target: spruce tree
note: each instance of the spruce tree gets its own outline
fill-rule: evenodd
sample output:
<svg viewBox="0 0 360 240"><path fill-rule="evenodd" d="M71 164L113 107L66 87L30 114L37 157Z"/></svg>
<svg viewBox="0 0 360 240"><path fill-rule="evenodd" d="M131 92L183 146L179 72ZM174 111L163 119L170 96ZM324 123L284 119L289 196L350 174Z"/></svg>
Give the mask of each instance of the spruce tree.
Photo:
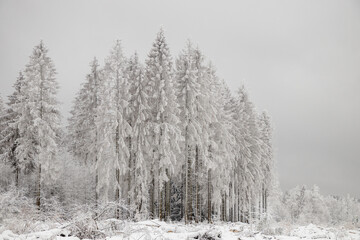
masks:
<svg viewBox="0 0 360 240"><path fill-rule="evenodd" d="M8 109L2 111L0 118L0 135L1 139L0 144L0 158L6 162L11 165L15 174L15 184L18 188L19 184L19 175L22 169L27 167L20 163L19 159L17 157L16 152L18 145L19 134L19 130L18 125L21 114L16 111L17 108L20 107L22 90L21 90L24 83L24 77L21 71L14 85L14 91L9 97L8 105Z"/></svg>
<svg viewBox="0 0 360 240"><path fill-rule="evenodd" d="M110 123L108 137L112 133L114 149L114 157L110 157L111 165L115 171L115 176L116 180L115 187L115 201L119 202L123 193L124 200L126 195L128 204L132 203L131 192L131 171L132 157L130 153L131 145L131 126L129 120L131 112L129 103L130 97L130 84L126 72L127 64L127 60L124 55L122 49L121 42L118 40L110 52L110 55L106 58L103 73L107 88L104 94L105 106L107 103L107 112L104 112L108 117ZM127 186L124 185L125 175L127 179ZM119 210L117 210L116 216L119 217Z"/></svg>
<svg viewBox="0 0 360 240"><path fill-rule="evenodd" d="M182 160L185 172L184 189L184 211L185 224L192 220L193 208L193 180L193 172L192 168L195 156L195 150L197 142L201 139L201 126L198 122L197 116L196 99L200 91L200 84L197 80L197 74L194 61L194 55L193 53L194 49L189 41L185 49L180 54L176 62L177 95L180 108L181 129L184 140L182 150L184 158Z"/></svg>
<svg viewBox="0 0 360 240"><path fill-rule="evenodd" d="M158 210L157 215L162 219L167 219L170 215L170 179L171 175L174 171L174 167L176 160L176 156L179 151L179 147L178 143L180 135L180 130L178 126L179 120L177 116L178 112L178 107L175 94L172 62L168 46L162 28L157 35L155 41L146 61L146 80L149 85L149 103L152 108L152 132L153 168L151 172L152 180L150 203L151 212L153 217L155 216L154 205L155 193L157 193Z"/></svg>
<svg viewBox="0 0 360 240"><path fill-rule="evenodd" d="M58 109L58 102L56 96L58 89L58 84L55 78L56 73L54 65L52 61L48 55L48 51L42 42L34 48L29 62L26 66L24 73L25 77L24 85L21 90L20 104L15 110L20 116L18 122L19 133L18 146L16 150L16 155L20 162L24 162L29 170L36 168L38 176L36 194L36 204L40 209L41 203L41 192L42 184L49 180L54 178L54 173L56 170L55 159L56 159L60 133L60 113Z"/></svg>
<svg viewBox="0 0 360 240"><path fill-rule="evenodd" d="M263 177L260 191L260 198L261 212L266 214L268 206L268 198L271 191L273 187L275 179L274 178L274 167L272 147L272 130L271 125L270 118L265 111L259 115L258 120L259 132L260 136L261 154L261 164L262 177Z"/></svg>
<svg viewBox="0 0 360 240"><path fill-rule="evenodd" d="M149 185L148 187L149 177L149 173L148 169L151 167L149 160L152 156L150 155L151 143L151 110L148 101L148 85L144 77L144 70L139 61L137 53L129 59L127 71L127 75L129 80L131 97L130 101L131 115L130 121L132 122L132 144L131 153L133 156L133 186L131 190L134 194L133 197L136 208L136 212L135 219L145 219L148 215Z"/></svg>
<svg viewBox="0 0 360 240"><path fill-rule="evenodd" d="M254 204L260 188L260 185L257 179L261 179L260 156L261 155L259 141L259 133L256 121L256 114L253 106L243 85L238 91L234 102L233 121L233 131L237 146L238 146L238 150L235 154L236 167L237 171L237 181L239 184L242 207L242 218L246 218L247 221L252 221L255 204Z"/></svg>
<svg viewBox="0 0 360 240"><path fill-rule="evenodd" d="M211 211L213 206L220 206L225 191L229 195L229 190L226 186L232 185L234 188L235 184L232 178L234 174L234 152L235 140L231 132L232 124L231 113L228 109L229 101L232 97L227 87L224 82L219 80L216 74L215 67L210 63L207 67L206 73L209 84L210 107L214 108L213 112L215 115L211 117L209 129L208 157L204 165L208 183L207 189L208 207L208 221L211 222Z"/></svg>
<svg viewBox="0 0 360 240"><path fill-rule="evenodd" d="M86 80L79 92L75 100L69 121L69 125L68 127L70 142L69 147L72 153L80 160L90 166L94 175L94 182L95 202L96 206L98 204L99 194L99 187L98 183L99 179L98 170L99 144L99 135L96 123L98 112L98 107L100 96L99 85L101 80L99 66L97 59L95 58L90 64L91 69L90 73L86 76Z"/></svg>

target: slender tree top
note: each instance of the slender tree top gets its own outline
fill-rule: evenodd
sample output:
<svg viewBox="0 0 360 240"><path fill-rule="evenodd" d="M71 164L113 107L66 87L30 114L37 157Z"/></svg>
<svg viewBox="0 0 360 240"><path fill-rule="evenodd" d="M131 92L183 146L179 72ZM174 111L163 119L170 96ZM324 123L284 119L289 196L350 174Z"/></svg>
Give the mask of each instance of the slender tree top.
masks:
<svg viewBox="0 0 360 240"><path fill-rule="evenodd" d="M95 56L91 62L90 61L91 70L92 72L96 72L96 71L99 66L99 65L98 61L96 57Z"/></svg>
<svg viewBox="0 0 360 240"><path fill-rule="evenodd" d="M153 66L156 69L161 72L170 72L172 67L172 62L168 45L165 38L163 29L160 29L153 44L153 46L148 55L148 58L146 62L148 69L146 70L151 71L149 66ZM157 77L165 77L160 75Z"/></svg>
<svg viewBox="0 0 360 240"><path fill-rule="evenodd" d="M4 105L3 100L1 94L0 96L0 114L3 112L5 108L4 109Z"/></svg>
<svg viewBox="0 0 360 240"><path fill-rule="evenodd" d="M121 40L116 40L115 44L111 50L110 51L110 55L106 58L105 62L107 66L111 68L111 70L115 72L118 71L124 67L124 62L126 62L126 59L123 53L122 47Z"/></svg>

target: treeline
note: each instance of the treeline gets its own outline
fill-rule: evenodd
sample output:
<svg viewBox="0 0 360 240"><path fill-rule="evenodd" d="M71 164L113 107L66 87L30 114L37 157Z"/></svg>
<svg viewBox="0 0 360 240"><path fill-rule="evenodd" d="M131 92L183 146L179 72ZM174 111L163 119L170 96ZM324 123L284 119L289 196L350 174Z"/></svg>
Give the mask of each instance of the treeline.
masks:
<svg viewBox="0 0 360 240"><path fill-rule="evenodd" d="M348 225L352 224L359 227L360 221L360 200L349 196L349 195L343 197L339 196L324 196L320 194L319 187L315 186L309 188L305 186L298 186L294 188L278 195L276 201L273 201L272 211L272 215L275 221L279 222L281 221L289 223L304 225L310 223L324 225Z"/></svg>
<svg viewBox="0 0 360 240"><path fill-rule="evenodd" d="M157 218L164 220L207 221L211 222L215 219L248 222L266 215L268 208L268 200L274 181L274 167L271 142L271 126L269 117L265 112L257 113L243 85L234 97L223 80L219 80L213 65L206 60L200 49L188 42L173 63L163 30L160 30L144 63L140 61L136 53L130 57L124 56L120 42L116 42L102 67L95 58L90 64L89 73L76 96L66 131L60 129L60 114L56 97L58 87L55 68L42 42L35 47L28 63L14 84L14 93L9 97L7 109L1 109L0 126L0 150L1 158L13 172L15 185L21 187L21 177L34 181L29 188L38 208L42 210L42 200L47 196L60 196L63 202L69 201L62 194L69 191L70 186L76 184L74 198L80 198L84 204L97 204L112 201L130 206L128 212L118 207L114 213L117 219L132 216L136 219ZM77 169L71 180L63 177Z"/></svg>

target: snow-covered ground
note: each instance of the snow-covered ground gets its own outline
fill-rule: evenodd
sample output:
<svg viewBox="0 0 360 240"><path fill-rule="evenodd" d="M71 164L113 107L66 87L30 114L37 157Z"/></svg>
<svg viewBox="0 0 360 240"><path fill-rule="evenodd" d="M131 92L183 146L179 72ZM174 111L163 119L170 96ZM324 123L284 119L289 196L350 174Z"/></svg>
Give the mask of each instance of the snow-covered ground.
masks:
<svg viewBox="0 0 360 240"><path fill-rule="evenodd" d="M285 230L279 227L272 230L275 231L289 231L280 235L268 235L255 230L251 231L251 226L243 223L226 223L208 224L186 225L182 223L167 223L153 220L138 222L127 222L115 220L108 220L97 223L97 239L118 240L124 239L133 240L150 240L154 239L161 240L172 240L201 239L216 240L220 239L229 240L298 240L316 239L353 240L360 240L360 229L356 230L351 230L343 228L324 228L311 224L307 226L303 226L297 227L291 230ZM63 225L56 228L19 235L14 233L9 230L2 231L0 235L0 240L33 240L37 239L42 240L78 240L78 237L73 236L67 225Z"/></svg>

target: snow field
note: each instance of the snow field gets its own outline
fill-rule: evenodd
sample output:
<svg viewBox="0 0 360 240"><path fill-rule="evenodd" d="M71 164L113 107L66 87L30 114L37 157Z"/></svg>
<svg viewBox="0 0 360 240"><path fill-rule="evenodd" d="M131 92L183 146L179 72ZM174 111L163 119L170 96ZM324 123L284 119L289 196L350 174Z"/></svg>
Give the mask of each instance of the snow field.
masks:
<svg viewBox="0 0 360 240"><path fill-rule="evenodd" d="M99 231L102 235L95 239L118 240L182 240L200 239L215 240L223 239L226 240L307 240L313 239L322 240L360 240L360 230L350 230L343 227L335 228L326 228L310 224L306 226L301 226L293 228L288 234L280 235L267 235L255 230L251 231L251 226L243 223L227 223L205 224L205 223L185 225L184 223L168 223L157 220L150 220L138 222L134 222L122 221L114 219L103 221L98 223ZM2 231L0 235L0 240L79 240L79 238L72 235L70 229L58 227L53 229L18 235L9 230Z"/></svg>

